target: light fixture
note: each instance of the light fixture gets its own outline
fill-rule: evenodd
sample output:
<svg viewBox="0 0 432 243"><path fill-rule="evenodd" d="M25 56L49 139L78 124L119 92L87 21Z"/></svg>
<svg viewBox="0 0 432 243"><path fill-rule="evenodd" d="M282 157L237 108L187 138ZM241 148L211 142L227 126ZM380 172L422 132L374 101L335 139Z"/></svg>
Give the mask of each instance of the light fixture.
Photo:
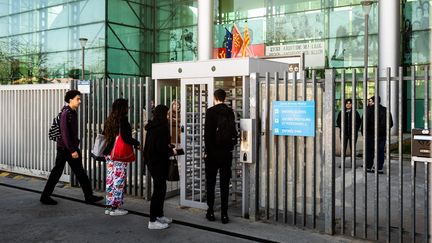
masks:
<svg viewBox="0 0 432 243"><path fill-rule="evenodd" d="M364 15L369 15L373 2L374 1L366 0L365 1L361 1L361 3Z"/></svg>
<svg viewBox="0 0 432 243"><path fill-rule="evenodd" d="M79 40L82 48L83 47L84 48L85 47L88 40L87 38L79 38Z"/></svg>

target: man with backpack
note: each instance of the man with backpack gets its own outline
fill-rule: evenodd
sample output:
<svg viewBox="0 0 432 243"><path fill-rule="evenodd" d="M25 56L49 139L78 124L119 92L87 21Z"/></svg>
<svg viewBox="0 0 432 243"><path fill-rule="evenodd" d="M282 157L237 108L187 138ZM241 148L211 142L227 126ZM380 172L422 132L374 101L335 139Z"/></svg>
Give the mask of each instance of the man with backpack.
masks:
<svg viewBox="0 0 432 243"><path fill-rule="evenodd" d="M50 130L50 139L55 139L57 142L57 153L55 165L51 172L40 199L42 204L51 205L55 205L58 203L50 197L63 172L66 161L68 162L73 172L75 173L85 195L85 201L88 203L93 203L102 200L103 197L93 195L91 184L83 168L81 153L79 148L78 127L78 117L77 110L81 102L81 93L77 90L71 90L66 93L64 100L67 104L62 109L59 115L59 123L56 130L60 129L60 133L53 138L52 132Z"/></svg>
<svg viewBox="0 0 432 243"><path fill-rule="evenodd" d="M229 222L228 213L227 215L228 207L229 187L231 175L232 155L233 149L237 142L237 133L234 114L233 110L224 103L226 96L226 91L219 89L214 92L214 106L210 108L206 111L205 122L205 132L204 136L205 144L205 167L206 181L207 201L208 209L205 217L210 221L215 221L214 211L215 189L217 172L219 171L220 176L221 206L221 218L223 225Z"/></svg>

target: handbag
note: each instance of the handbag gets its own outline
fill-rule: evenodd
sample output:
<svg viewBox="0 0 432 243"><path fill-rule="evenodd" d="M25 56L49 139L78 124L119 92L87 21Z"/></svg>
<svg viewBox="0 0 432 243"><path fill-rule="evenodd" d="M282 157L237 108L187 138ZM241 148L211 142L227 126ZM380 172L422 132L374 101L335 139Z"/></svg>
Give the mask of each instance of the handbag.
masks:
<svg viewBox="0 0 432 243"><path fill-rule="evenodd" d="M103 153L107 145L106 143L105 136L102 134L97 134L96 138L94 142L93 148L90 153L91 157L95 159L97 161L105 161L105 157Z"/></svg>
<svg viewBox="0 0 432 243"><path fill-rule="evenodd" d="M175 157L169 160L168 178L166 179L169 181L178 181L180 180L179 176L178 163L176 158Z"/></svg>
<svg viewBox="0 0 432 243"><path fill-rule="evenodd" d="M134 162L136 159L133 146L124 142L122 138L121 133L119 133L119 134L116 138L113 148L110 155L110 159L114 161L125 162Z"/></svg>

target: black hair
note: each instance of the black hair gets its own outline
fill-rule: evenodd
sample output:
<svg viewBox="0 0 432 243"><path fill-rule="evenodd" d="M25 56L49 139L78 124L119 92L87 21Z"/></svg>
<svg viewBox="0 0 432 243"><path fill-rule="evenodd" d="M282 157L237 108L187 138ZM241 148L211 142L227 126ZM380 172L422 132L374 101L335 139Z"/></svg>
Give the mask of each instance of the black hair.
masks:
<svg viewBox="0 0 432 243"><path fill-rule="evenodd" d="M375 99L375 96L373 96L369 99L371 99L375 102L373 103L377 103ZM381 98L382 97L378 96L378 104L382 103L381 102Z"/></svg>
<svg viewBox="0 0 432 243"><path fill-rule="evenodd" d="M168 124L168 119L167 117L169 109L167 106L163 105L159 105L155 107L153 114L153 121L154 123L163 124Z"/></svg>
<svg viewBox="0 0 432 243"><path fill-rule="evenodd" d="M77 90L70 90L66 92L64 99L65 102L68 103L70 102L70 99L74 99L76 96L80 96L81 94L81 92Z"/></svg>
<svg viewBox="0 0 432 243"><path fill-rule="evenodd" d="M113 102L111 111L104 125L104 133L105 137L108 142L109 143L113 142L118 133L120 125L120 120L127 116L128 114L128 100L126 99L120 98L118 99L117 99Z"/></svg>
<svg viewBox="0 0 432 243"><path fill-rule="evenodd" d="M224 102L226 97L226 93L225 91L221 89L216 89L218 90L214 91L214 96L216 99L216 100Z"/></svg>
<svg viewBox="0 0 432 243"><path fill-rule="evenodd" d="M352 103L352 99L348 98L350 99L346 99L345 102L346 105L348 102Z"/></svg>

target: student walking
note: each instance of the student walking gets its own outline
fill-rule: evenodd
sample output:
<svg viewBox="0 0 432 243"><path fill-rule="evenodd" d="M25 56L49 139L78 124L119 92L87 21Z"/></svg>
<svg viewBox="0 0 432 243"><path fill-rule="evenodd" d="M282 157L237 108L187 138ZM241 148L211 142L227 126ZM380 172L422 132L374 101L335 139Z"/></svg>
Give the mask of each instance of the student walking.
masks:
<svg viewBox="0 0 432 243"><path fill-rule="evenodd" d="M144 159L153 180L153 193L151 198L150 211L150 220L148 226L149 229L164 229L169 227L169 223L171 223L172 219L165 217L163 210L167 186L166 182L168 174L169 164L169 157L177 154L172 144L170 144L171 139L170 136L170 131L168 119L168 107L159 104L154 110L153 119L144 127L147 132L144 150Z"/></svg>
<svg viewBox="0 0 432 243"><path fill-rule="evenodd" d="M107 145L103 153L105 155L107 172L106 177L106 203L105 214L113 216L127 215L128 211L121 208L123 204L127 172L127 162L115 161L111 159L110 155L114 145L116 137L120 134L124 142L134 146L139 149L141 149L140 142L132 137L132 129L130 124L128 121L128 100L120 98L115 100L112 105L112 110L105 123L103 133L105 137Z"/></svg>
<svg viewBox="0 0 432 243"><path fill-rule="evenodd" d="M62 109L60 115L60 136L57 140L57 154L54 168L52 169L40 199L40 202L47 205L55 205L58 203L50 197L63 172L66 161L67 161L78 180L84 193L86 203L93 203L102 200L103 197L93 195L91 184L82 166L82 161L81 152L79 148L78 127L78 117L77 110L81 102L80 92L76 90L70 90L65 95L64 99L67 104Z"/></svg>
<svg viewBox="0 0 432 243"><path fill-rule="evenodd" d="M229 222L228 214L229 184L230 184L232 160L232 153L234 146L237 142L237 132L235 124L235 118L233 110L224 103L226 96L226 91L219 89L214 92L214 106L210 108L206 111L205 122L205 132L204 136L205 144L205 172L206 180L207 202L208 207L206 217L210 221L215 221L214 209L216 177L218 170L220 175L221 207L221 221L225 224Z"/></svg>

